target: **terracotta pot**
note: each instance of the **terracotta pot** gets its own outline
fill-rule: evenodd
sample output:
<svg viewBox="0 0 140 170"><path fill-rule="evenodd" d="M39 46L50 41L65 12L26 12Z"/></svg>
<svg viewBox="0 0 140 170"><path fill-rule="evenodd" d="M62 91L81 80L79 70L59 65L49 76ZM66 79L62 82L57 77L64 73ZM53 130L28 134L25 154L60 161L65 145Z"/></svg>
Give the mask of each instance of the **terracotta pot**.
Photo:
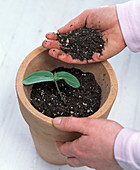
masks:
<svg viewBox="0 0 140 170"><path fill-rule="evenodd" d="M38 111L31 105L29 100L30 98L30 94L32 86L23 86L22 81L25 77L34 72L40 70L46 70L50 71L57 67L62 66L69 68L73 67L78 68L86 72L92 72L95 76L96 80L101 87L102 91L101 106L97 112L90 116L92 118L107 118L113 103L116 97L117 91L117 82L115 74L111 66L107 61L100 63L83 65L69 64L60 61L49 56L48 51L42 47L39 47L29 54L25 59L21 65L17 74L16 85L17 94L21 112L26 122L28 123L34 143L37 150L41 157L45 160L50 163L59 165L66 164L65 157L59 154L55 146L55 141L71 141L80 135L77 133L73 133L63 132L55 128L52 124L52 118L48 117L44 115Z"/></svg>

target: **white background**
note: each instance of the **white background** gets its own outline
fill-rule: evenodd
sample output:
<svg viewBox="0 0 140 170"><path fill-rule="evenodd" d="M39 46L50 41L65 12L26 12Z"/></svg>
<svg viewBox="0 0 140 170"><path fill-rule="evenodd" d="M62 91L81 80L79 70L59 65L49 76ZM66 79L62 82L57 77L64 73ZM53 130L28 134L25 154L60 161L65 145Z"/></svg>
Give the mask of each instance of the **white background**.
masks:
<svg viewBox="0 0 140 170"><path fill-rule="evenodd" d="M72 168L66 165L64 166L57 166L49 164L42 159L36 151L27 125L23 119L19 110L15 88L15 84L16 74L19 67L24 58L34 49L42 44L42 42L45 38L45 34L48 32L57 31L57 29L79 14L85 9L104 5L108 5L125 2L126 0L69 0L70 1L64 0L0 0L0 170L73 170L71 169L80 170L86 170L91 169L86 167L76 168ZM115 71L118 81L118 93L117 98L110 113L109 119L115 120L123 126L140 130L140 126L139 122L140 118L140 66L140 53L135 54L131 52L127 48L116 56L109 60Z"/></svg>

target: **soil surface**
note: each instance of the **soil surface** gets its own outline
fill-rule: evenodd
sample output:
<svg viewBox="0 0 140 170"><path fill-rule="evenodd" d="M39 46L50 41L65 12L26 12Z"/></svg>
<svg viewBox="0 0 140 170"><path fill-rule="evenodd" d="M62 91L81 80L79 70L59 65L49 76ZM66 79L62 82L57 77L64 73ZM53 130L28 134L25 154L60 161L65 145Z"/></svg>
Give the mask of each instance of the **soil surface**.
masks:
<svg viewBox="0 0 140 170"><path fill-rule="evenodd" d="M80 82L80 87L78 88L74 88L70 86L63 80L61 80L57 81L59 87L62 94L66 101L66 104L64 104L60 97L58 93L54 82L46 82L34 84L32 88L31 97L31 104L39 111L45 115L46 115L53 118L55 117L62 116L86 117L93 114L94 113L98 110L100 106L101 94L101 89L99 85L97 83L95 79L93 74L89 72L85 73L78 69L74 68L70 69L62 67L59 67L51 72L66 71L72 74L77 77L77 78Z"/></svg>
<svg viewBox="0 0 140 170"><path fill-rule="evenodd" d="M88 60L92 59L92 57L94 53L98 53L102 54L102 50L104 49L104 42L102 34L93 29L89 29L89 28L84 27L67 33L57 33L57 39L61 44L61 50L65 52L67 54L71 55L73 59L78 59L82 61L86 59L88 63Z"/></svg>

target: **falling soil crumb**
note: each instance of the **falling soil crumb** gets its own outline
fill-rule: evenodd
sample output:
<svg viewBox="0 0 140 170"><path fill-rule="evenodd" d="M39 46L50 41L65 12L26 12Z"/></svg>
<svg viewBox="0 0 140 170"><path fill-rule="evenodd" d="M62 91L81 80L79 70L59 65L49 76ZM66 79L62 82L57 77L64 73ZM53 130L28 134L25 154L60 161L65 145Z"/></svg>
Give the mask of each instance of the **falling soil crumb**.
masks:
<svg viewBox="0 0 140 170"><path fill-rule="evenodd" d="M32 88L31 97L31 103L37 110L43 114L53 118L55 117L62 116L86 117L87 117L93 114L98 110L100 106L101 96L101 89L99 85L97 83L93 74L88 72L82 72L81 70L74 68L70 69L70 68L59 67L51 72L66 71L72 74L77 77L80 82L80 87L78 88L73 88L67 84L64 80L60 80L57 82L61 92L66 101L66 104L63 103L59 94L58 93L54 82L46 82L34 84Z"/></svg>
<svg viewBox="0 0 140 170"><path fill-rule="evenodd" d="M85 60L91 60L94 53L100 53L102 56L102 51L104 48L104 43L103 37L101 33L96 31L96 30L84 27L83 27L67 33L57 33L57 39L61 44L61 50L65 52L67 54L71 55L73 59L78 59L82 61Z"/></svg>

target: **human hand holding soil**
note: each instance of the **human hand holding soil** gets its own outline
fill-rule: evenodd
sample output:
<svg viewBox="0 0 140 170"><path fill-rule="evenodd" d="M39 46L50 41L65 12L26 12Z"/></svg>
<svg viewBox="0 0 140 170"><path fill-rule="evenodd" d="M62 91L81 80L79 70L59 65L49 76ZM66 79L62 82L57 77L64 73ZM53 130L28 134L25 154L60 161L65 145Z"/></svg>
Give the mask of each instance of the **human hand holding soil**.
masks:
<svg viewBox="0 0 140 170"><path fill-rule="evenodd" d="M94 53L91 60L89 58L88 63L104 61L120 52L121 51L126 47L119 24L115 6L103 6L105 7L100 7L86 10L77 17L72 20L67 24L63 27L58 30L59 33L67 33L76 30L76 29L84 27L93 29L102 33L104 41L105 41L104 48L101 53ZM53 57L68 63L85 64L87 63L87 59L86 59L82 61L78 59L73 59L71 55L64 53L65 52L60 49L61 48L61 44L60 43L57 39L57 34L55 33L47 33L46 35L47 41L45 40L42 45L46 48L49 49L49 54Z"/></svg>
<svg viewBox="0 0 140 170"><path fill-rule="evenodd" d="M67 157L67 162L70 166L74 167L87 166L93 168L97 170L120 170L121 168L118 164L114 158L114 144L116 136L123 127L119 124L115 122L110 120L101 119L81 118L67 117L62 117L60 118L55 118L53 121L54 126L59 129L63 131L74 132L78 132L82 134L79 138L71 142L57 142L57 147L60 153L65 156Z"/></svg>

